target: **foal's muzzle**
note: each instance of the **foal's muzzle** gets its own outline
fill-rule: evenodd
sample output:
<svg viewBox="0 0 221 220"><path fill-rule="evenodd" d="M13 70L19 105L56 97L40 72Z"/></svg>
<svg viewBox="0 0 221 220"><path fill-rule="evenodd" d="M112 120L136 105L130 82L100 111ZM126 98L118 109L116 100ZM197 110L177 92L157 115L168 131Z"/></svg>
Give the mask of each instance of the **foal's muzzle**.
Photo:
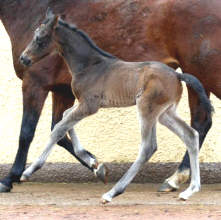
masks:
<svg viewBox="0 0 221 220"><path fill-rule="evenodd" d="M31 60L27 57L23 55L21 55L19 59L22 64L26 66L31 66Z"/></svg>

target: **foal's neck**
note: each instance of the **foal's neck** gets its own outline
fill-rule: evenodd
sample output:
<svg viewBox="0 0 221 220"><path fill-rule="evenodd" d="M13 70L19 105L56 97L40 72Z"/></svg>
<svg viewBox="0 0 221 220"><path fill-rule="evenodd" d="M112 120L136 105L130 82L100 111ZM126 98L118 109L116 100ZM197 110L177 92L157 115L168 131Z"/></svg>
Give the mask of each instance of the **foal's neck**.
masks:
<svg viewBox="0 0 221 220"><path fill-rule="evenodd" d="M60 48L59 47L61 54L67 63L72 73L70 74L81 74L88 66L103 62L104 62L108 59L115 59L115 57L107 53L96 46L93 42L85 33L80 30L65 23L60 22L57 27L55 31L56 40Z"/></svg>

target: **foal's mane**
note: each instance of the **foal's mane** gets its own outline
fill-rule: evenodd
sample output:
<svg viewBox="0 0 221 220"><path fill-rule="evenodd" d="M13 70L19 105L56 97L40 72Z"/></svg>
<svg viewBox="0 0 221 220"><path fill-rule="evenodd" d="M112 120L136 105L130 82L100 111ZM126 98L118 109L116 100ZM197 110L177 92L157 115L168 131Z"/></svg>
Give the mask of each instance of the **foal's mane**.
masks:
<svg viewBox="0 0 221 220"><path fill-rule="evenodd" d="M63 27L67 28L72 31L77 33L87 41L90 46L91 47L101 54L102 55L109 58L113 58L116 59L116 57L109 53L103 50L97 46L87 34L83 31L79 29L78 29L76 25L70 24L59 18L58 23L60 25L65 26Z"/></svg>

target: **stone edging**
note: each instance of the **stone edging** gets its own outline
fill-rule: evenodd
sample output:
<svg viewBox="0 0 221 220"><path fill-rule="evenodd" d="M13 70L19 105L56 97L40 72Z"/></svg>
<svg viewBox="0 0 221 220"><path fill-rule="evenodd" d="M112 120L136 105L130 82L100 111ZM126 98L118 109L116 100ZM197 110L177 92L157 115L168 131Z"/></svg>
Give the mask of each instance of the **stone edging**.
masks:
<svg viewBox="0 0 221 220"><path fill-rule="evenodd" d="M42 169L38 171L31 177L30 181L37 182L95 182L99 181L94 176L88 169L77 163L46 163ZM140 171L135 178L133 182L140 183L148 183L146 182L155 183L161 183L177 169L178 163L147 163ZM201 182L205 184L214 183L221 183L221 163L200 163L201 177ZM132 163L105 163L109 170L109 182L115 182L124 174L131 164ZM0 179L7 175L11 167L11 164L0 164Z"/></svg>

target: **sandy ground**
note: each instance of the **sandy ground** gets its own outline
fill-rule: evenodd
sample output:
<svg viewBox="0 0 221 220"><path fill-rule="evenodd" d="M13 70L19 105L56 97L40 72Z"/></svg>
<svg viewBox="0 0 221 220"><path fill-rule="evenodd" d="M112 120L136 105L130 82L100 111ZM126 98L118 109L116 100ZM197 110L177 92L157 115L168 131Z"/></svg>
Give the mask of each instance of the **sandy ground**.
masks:
<svg viewBox="0 0 221 220"><path fill-rule="evenodd" d="M0 220L10 219L19 220L29 219L36 220L49 220L72 219L77 220L86 219L93 220L98 219L105 220L119 219L136 220L171 220L175 219L183 220L204 219L221 220L221 184L203 185L201 191L193 196L187 201L179 201L178 196L179 192L167 193L161 193L155 192L160 185L148 184L131 184L125 193L115 198L110 204L104 205L100 205L100 198L103 193L109 190L113 186L109 184L105 186L101 183L93 184L49 184L27 183L15 186L12 193L5 193L0 195Z"/></svg>

